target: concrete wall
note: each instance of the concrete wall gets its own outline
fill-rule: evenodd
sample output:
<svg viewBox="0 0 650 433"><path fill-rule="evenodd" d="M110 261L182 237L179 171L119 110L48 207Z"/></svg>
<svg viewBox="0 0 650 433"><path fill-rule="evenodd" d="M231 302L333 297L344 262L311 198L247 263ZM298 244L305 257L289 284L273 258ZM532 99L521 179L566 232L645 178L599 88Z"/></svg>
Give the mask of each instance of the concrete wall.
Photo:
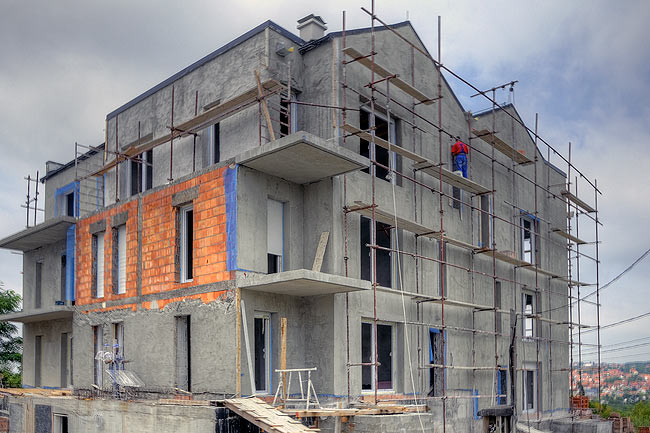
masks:
<svg viewBox="0 0 650 433"><path fill-rule="evenodd" d="M133 310L129 308L75 315L73 327L75 339L74 350L74 388L90 389L93 382L94 361L93 326L102 325L104 344L113 344L113 323L124 323L124 354L127 361L125 368L134 372L145 384L144 390L167 393L177 386L176 377L176 316L190 316L191 380L191 391L197 395L208 393L212 395L235 394L235 332L236 314L232 294L210 302L199 299L190 299L175 302L155 301L150 309ZM104 372L103 386L109 389L112 385L108 373Z"/></svg>
<svg viewBox="0 0 650 433"><path fill-rule="evenodd" d="M215 408L207 406L183 406L161 405L153 403L131 402L112 400L79 400L74 398L12 397L9 402L10 410L10 433L37 433L53 431L51 417L58 414L68 417L68 428L71 433L98 433L108 432L123 433L135 431L156 433L173 432L215 432Z"/></svg>
<svg viewBox="0 0 650 433"><path fill-rule="evenodd" d="M72 373L70 369L70 350L73 343L72 332L72 319L58 319L48 321L25 323L23 327L23 362L22 381L23 387L32 387L36 386L45 387L67 387L71 385ZM35 355L35 342L38 335L41 339L41 380L39 385L35 381L36 362ZM67 372L65 376L65 383L62 383L62 363L65 359ZM67 353L62 355L62 338L67 338ZM66 336L62 336L65 332Z"/></svg>
<svg viewBox="0 0 650 433"><path fill-rule="evenodd" d="M44 199L44 220L60 215L65 215L65 203L63 195L69 192L75 192L75 197L78 215L83 217L104 206L103 196L104 182L104 177L96 177L88 176L103 166L104 153L100 151L79 159L77 167L72 162L69 167L60 169L57 173L51 173L51 177L47 177L45 184L45 195L39 194L39 202ZM73 186L75 179L79 179L75 190ZM79 148L80 153L86 150Z"/></svg>
<svg viewBox="0 0 650 433"><path fill-rule="evenodd" d="M36 263L41 263L41 308L53 307L56 301L65 300L65 294L62 288L61 279L62 268L61 257L66 254L66 242L64 240L23 253L23 311L28 312L36 312L35 304L36 276Z"/></svg>
<svg viewBox="0 0 650 433"><path fill-rule="evenodd" d="M198 184L209 161L210 134L207 128L197 136L175 140L172 172L170 181L170 142L154 148L154 190L129 199L127 165L122 163L116 189L115 170L106 175L105 202L110 205L103 214L93 214L87 223L133 208L139 218L147 201L160 194L161 219L153 223L160 231L146 234L140 221L135 246L149 240L159 242L167 260L135 251L138 269L125 296L90 301L74 319L75 386L88 387L92 380L92 325L125 322L127 358L133 356L132 367L150 387L169 387L174 385L174 315L190 314L194 334L192 388L198 392L234 392L234 316L231 292L218 300L231 277L178 286L171 280L151 281L152 290L144 290L142 269L162 265L161 274L173 275L173 241L169 234L169 196L179 191L183 182ZM418 104L417 113L430 120L414 119L417 129L411 128L412 115L393 101L411 107L412 97L392 87L390 104L377 94L376 109L396 122L395 143L451 170L451 147L457 134L470 145L469 178L495 191L490 200L490 208L500 216L490 230L495 248L521 258L521 210L540 216L538 250L539 266L558 275L567 275L565 243L548 229L566 226L565 205L525 179L536 179L541 186L563 184L565 175L544 162L528 132L503 113L476 115L465 113L445 80L441 80L441 99L430 105ZM321 232L331 232L322 272L360 278L360 216L342 213L344 206L372 200L371 176L361 171L308 185L297 185L242 167L237 168L236 262L229 270L266 273L266 198L284 201L284 270L310 268ZM342 88L341 39L335 36L301 55L298 51L283 58L275 53L276 46L293 42L269 28L174 82L174 125L193 117L197 90L199 113L216 100L224 101L255 86L253 71L261 67L262 80L272 77L282 80L291 60L292 85L300 102L364 107L372 93L364 85L371 79L368 69L354 63L346 66L347 91ZM348 394L346 343L350 348L350 363L361 361L361 322L374 317L373 293L356 293L307 298L281 296L244 290L242 296L248 307L246 321L251 336L255 311L271 313L273 366L279 365L279 319L286 316L289 322L289 367L319 367L314 379L318 393L336 398ZM446 245L446 260L460 267L446 266L441 274L441 244L436 240L397 230L393 246L431 260L393 253L391 288L487 306L495 306L495 279L501 283L501 310L522 313L522 288L536 293L539 311L566 305L566 284L455 246ZM463 191L459 210L449 198L453 188L414 168L411 160L401 158L401 172L416 179L421 185L375 179L374 197L379 208L469 244L479 246L480 199ZM415 304L410 297L379 290L376 300L378 320L393 325L393 393L426 395L429 390L429 355L428 328L442 328L442 307L434 303ZM508 365L511 325L509 314L447 305L444 311L446 364L458 367ZM551 370L568 364L567 327L537 321L538 340L521 341L521 320L517 321L517 369L539 359L539 412L563 410L568 402L568 376ZM124 148L142 135L165 136L171 123L171 84L108 120L108 149ZM431 97L438 97L438 73L431 61L416 53L412 60L409 46L386 30L376 32L376 61ZM449 369L446 376L447 394L464 396L448 406L449 418L463 418L465 429L473 428L474 396L495 394L496 378L493 370ZM267 141L266 128L260 128L258 110L254 106L220 122L222 161ZM359 139L341 136L342 113L317 107L296 106L298 128L359 151ZM499 136L536 161L533 165L515 166L511 159L497 152L493 164L491 145L468 135L470 128L498 130ZM350 33L346 43L365 54L371 50L369 33ZM361 397L361 368L351 367L350 391L354 398ZM242 352L242 392L250 392L246 355ZM567 320L567 308L558 308L545 316L555 321ZM515 376L517 395L507 399L521 408L521 374ZM399 33L420 44L411 26L400 26ZM360 112L348 110L346 122L360 126ZM439 107L445 133L439 142L437 128ZM478 409L495 404L491 398L479 398ZM88 283L87 267L80 266L78 276ZM85 228L78 228L85 238L78 243L87 246L89 235ZM495 322L500 324L501 335L494 337ZM78 251L88 261L87 249ZM405 321L417 322L420 326L404 325ZM466 332L474 327L484 333ZM209 205L220 209L222 202ZM276 96L269 103L280 104Z"/></svg>

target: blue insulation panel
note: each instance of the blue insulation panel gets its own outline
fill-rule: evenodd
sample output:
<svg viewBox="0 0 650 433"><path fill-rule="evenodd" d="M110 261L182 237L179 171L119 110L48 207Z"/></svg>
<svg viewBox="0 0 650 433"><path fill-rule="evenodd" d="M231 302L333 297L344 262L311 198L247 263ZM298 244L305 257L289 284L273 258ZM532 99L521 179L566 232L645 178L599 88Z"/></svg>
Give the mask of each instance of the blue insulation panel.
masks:
<svg viewBox="0 0 650 433"><path fill-rule="evenodd" d="M76 239L76 226L73 225L68 228L66 236L66 287L65 289L67 301L75 301L75 261Z"/></svg>
<svg viewBox="0 0 650 433"><path fill-rule="evenodd" d="M227 168L224 173L224 183L226 212L227 254L227 271L237 270L237 186L238 164L233 168Z"/></svg>

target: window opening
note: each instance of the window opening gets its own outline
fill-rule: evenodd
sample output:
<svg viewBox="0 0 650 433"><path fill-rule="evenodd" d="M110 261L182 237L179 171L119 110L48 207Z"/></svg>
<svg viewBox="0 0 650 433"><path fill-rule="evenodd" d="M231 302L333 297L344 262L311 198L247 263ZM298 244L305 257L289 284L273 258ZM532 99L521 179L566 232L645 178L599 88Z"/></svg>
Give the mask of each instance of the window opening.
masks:
<svg viewBox="0 0 650 433"><path fill-rule="evenodd" d="M270 371L270 360L271 354L269 350L271 346L270 333L270 315L266 314L258 314L254 319L254 349L255 363L254 368L255 380L255 393L269 393Z"/></svg>
<svg viewBox="0 0 650 433"><path fill-rule="evenodd" d="M534 297L532 294L524 293L523 296L523 305L524 327L523 329L524 337L532 338L534 335L534 316L535 312L534 301Z"/></svg>
<svg viewBox="0 0 650 433"><path fill-rule="evenodd" d="M193 280L193 248L194 244L193 229L193 206L189 205L181 209L181 231L180 235L181 241L181 253L180 258L181 278L181 282L188 282Z"/></svg>
<svg viewBox="0 0 650 433"><path fill-rule="evenodd" d="M398 172L399 156L378 145L375 145L375 159L377 163L387 167L391 167ZM387 119L380 115L375 114L375 136L382 139L389 141L389 131ZM397 185L401 183L401 179L396 179L400 176L393 176L388 169L377 165L375 174L377 178L393 182L397 181ZM363 106L360 112L360 127L363 131L370 129L370 112ZM360 155L370 159L370 142L366 140L360 139ZM393 144L399 145L396 138L396 131L394 118L390 121L390 139ZM364 173L370 173L370 167L362 170Z"/></svg>
<svg viewBox="0 0 650 433"><path fill-rule="evenodd" d="M283 271L283 250L284 240L283 225L284 203L271 199L267 199L267 250L268 274L277 273Z"/></svg>
<svg viewBox="0 0 650 433"><path fill-rule="evenodd" d="M60 260L60 301L64 302L66 299L66 272L67 256L63 253Z"/></svg>
<svg viewBox="0 0 650 433"><path fill-rule="evenodd" d="M42 354L42 336L35 336L34 347L34 387L40 387L42 383L41 382Z"/></svg>
<svg viewBox="0 0 650 433"><path fill-rule="evenodd" d="M521 218L522 246L522 259L527 262L532 264L536 264L536 233L537 229L535 221L532 219L527 217Z"/></svg>
<svg viewBox="0 0 650 433"><path fill-rule="evenodd" d="M430 327L429 338L429 363L435 365L443 365L445 361L444 358L443 345L443 335L441 331ZM442 368L438 367L432 367L430 370L430 389L428 395L434 397L441 396L443 393L443 388L444 380L443 376L444 372Z"/></svg>
<svg viewBox="0 0 650 433"><path fill-rule="evenodd" d="M360 217L360 223L361 279L371 281L372 279L372 272L371 247L367 246L371 243L372 236L371 231L371 219L364 217ZM376 249L377 282L380 286L387 287L392 287L392 272L391 251L382 249ZM391 226L380 222L376 222L376 242L378 246L390 249L392 244L391 239L392 235L391 230Z"/></svg>
<svg viewBox="0 0 650 433"><path fill-rule="evenodd" d="M393 326L386 324L377 324L377 359L380 364L377 370L377 376L375 379L375 369L374 365L370 365L362 366L362 390L374 390L376 385L377 390L393 390ZM362 337L361 352L362 363L374 363L373 336L373 323L362 322Z"/></svg>
<svg viewBox="0 0 650 433"><path fill-rule="evenodd" d="M177 387L183 390L190 392L191 390L191 327L190 316L177 316L176 320L176 379Z"/></svg>
<svg viewBox="0 0 650 433"><path fill-rule="evenodd" d="M35 282L34 305L35 308L41 308L42 304L42 272L43 262L35 262Z"/></svg>
<svg viewBox="0 0 650 433"><path fill-rule="evenodd" d="M69 428L68 419L67 415L54 414L53 419L53 433L69 433Z"/></svg>
<svg viewBox="0 0 650 433"><path fill-rule="evenodd" d="M217 123L212 126L211 130L212 134L211 138L212 160L212 164L217 164L220 160L220 125L221 124Z"/></svg>

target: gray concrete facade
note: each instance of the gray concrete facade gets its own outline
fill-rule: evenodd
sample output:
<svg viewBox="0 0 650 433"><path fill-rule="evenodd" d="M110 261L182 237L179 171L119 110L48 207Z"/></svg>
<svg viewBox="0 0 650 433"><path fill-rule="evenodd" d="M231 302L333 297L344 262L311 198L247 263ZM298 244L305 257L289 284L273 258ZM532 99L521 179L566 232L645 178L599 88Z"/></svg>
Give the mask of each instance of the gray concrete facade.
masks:
<svg viewBox="0 0 650 433"><path fill-rule="evenodd" d="M504 112L466 113L445 79L441 82L441 99L430 105L417 105L416 112L431 122L418 119L395 102L409 107L414 103L409 95L391 87L391 101L376 95L375 114L394 123L393 143L452 171L451 137L444 135L439 143L435 126L441 105L442 128L471 146L469 178L494 192L482 198L463 191L456 206L451 185L443 184L441 199L439 179L414 168L415 161L400 156L392 158L394 169L417 180L418 186L396 175L374 181L374 202L382 211L475 247L470 249L431 237L419 236L399 225L390 232L390 283L376 291L376 319L389 330L390 374L383 381L381 396L425 399L430 391L430 337L439 332L444 340L444 352L435 355L449 367L445 374L446 411L451 431L479 431L478 410L496 405L497 389L503 385L504 403L515 406L517 415L560 416L568 412L569 376L560 370L569 364L567 319L567 283L556 277L568 276L566 240L550 232L552 228L566 229L566 204L542 188L558 192L567 175L547 162L528 132ZM270 142L257 104L219 121L219 162L214 159L215 126L208 126L196 135L174 139L172 173L170 142L154 147L152 189L131 196L131 161L123 162L104 176L102 206L82 208L81 218L127 204L213 170L228 167L235 172L234 211L228 209L236 253L229 269L234 277L268 273L267 199L282 202L282 271L311 270L321 233L330 232L320 272L361 281L364 251L360 213L343 211L357 202L373 203L372 175L357 170L308 182L291 181L278 166L276 176L248 166L241 157ZM197 395L214 396L236 394L237 338L241 341L241 394L253 394L246 351L254 351L237 335L236 279L213 286L187 286L168 294L141 295L99 305L76 307L73 320L34 323L25 329L25 384L32 346L27 340L40 332L53 342L60 333L72 332L72 385L79 390L91 389L94 381L94 326L102 326L102 342L112 344L112 324L123 323L125 356L148 390L165 393L177 386L176 318L189 315L191 334L191 391ZM262 82L271 79L286 83L290 61L292 94L300 102L351 107L344 121L359 128L370 97L368 69L355 63L342 66L341 37L337 32L308 45L274 25L267 25L187 73L162 84L107 116L107 150L123 149L150 133L155 139L170 132L173 88L174 126L194 117L196 96L198 113L256 87L254 71L260 72ZM372 397L373 389L363 389L362 367L347 365L362 363L363 323L372 323L375 316L373 293L360 283L353 291L312 296L273 293L243 287L240 292L246 311L242 324L254 336L256 317L268 317L270 337L267 394L275 392L280 361L280 319L288 318L288 368L318 367L313 384L324 401ZM376 61L401 77L412 77L415 88L432 97L438 97L438 72L430 60L418 55L411 60L410 47L386 29L376 31ZM361 151L359 138L342 134L343 116L340 111L294 104L291 132L304 131L322 142L356 155ZM484 250L494 248L512 258L523 260L523 217L536 221L535 256L539 271L494 259ZM494 154L491 145L467 133L471 129L492 129L532 160L532 165L518 165L501 153ZM25 254L25 287L31 287L32 268L42 254L48 281L59 281L53 260L66 246L59 243ZM404 425L420 427L417 415L359 419L356 431L404 431ZM218 290L228 291L224 297L208 303L186 299L147 309L143 305ZM427 426L439 430L443 406L438 393L428 401ZM345 43L363 53L371 51L369 31L352 31ZM75 179L71 167L46 180L48 196ZM525 294L534 297L534 312L544 319L534 319L532 335L524 336ZM532 409L525 408L525 369L535 372ZM426 50L409 22L396 26L401 35ZM48 365L42 371L49 387L58 367ZM79 407L79 424L91 426L89 412ZM42 292L49 302L56 298L54 285ZM55 199L46 198L47 215L54 215ZM127 410L114 417L139 423ZM449 302L443 310L439 302L415 302L443 297ZM280 115L272 111L274 128L280 132ZM305 156L306 171L319 160ZM277 47L297 47L283 57ZM281 106L278 94L268 99L270 105ZM25 291L25 306L33 301L31 291ZM366 157L347 160L368 166ZM500 381L495 366L502 366L505 379ZM515 359L509 357L513 331ZM513 105L507 113L520 119ZM479 208L498 216L488 219ZM459 302L488 308L459 306ZM347 87L342 87L344 66Z"/></svg>

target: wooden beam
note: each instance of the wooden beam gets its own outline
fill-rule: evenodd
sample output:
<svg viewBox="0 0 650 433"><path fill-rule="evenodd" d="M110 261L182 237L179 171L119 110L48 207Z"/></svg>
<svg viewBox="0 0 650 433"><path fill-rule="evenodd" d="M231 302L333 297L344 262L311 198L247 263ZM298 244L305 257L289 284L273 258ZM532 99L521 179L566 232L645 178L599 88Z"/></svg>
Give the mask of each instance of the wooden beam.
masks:
<svg viewBox="0 0 650 433"><path fill-rule="evenodd" d="M220 104L176 126L177 131L154 138L150 141L125 149L122 153L127 157L131 157L148 150L150 150L159 145L171 140L173 134L174 138L182 137L193 133L197 133L204 128L254 105L258 100L259 90L257 86ZM283 87L282 84L275 80L268 80L261 84L266 96L277 91ZM124 158L116 158L106 163L102 168L91 174L91 176L101 176L117 165Z"/></svg>
<svg viewBox="0 0 650 433"><path fill-rule="evenodd" d="M586 244L587 242L561 229L557 228L552 228L551 231L567 239L568 239L577 244L580 245Z"/></svg>
<svg viewBox="0 0 650 433"><path fill-rule="evenodd" d="M494 148L506 156L512 159L519 164L529 164L534 162L530 158L525 155L523 150L516 150L516 149L499 138L493 133L487 130L481 130L471 129L474 135L490 145L494 144Z"/></svg>
<svg viewBox="0 0 650 433"><path fill-rule="evenodd" d="M264 98L264 93L260 79L259 75L259 71L255 70L256 83L257 81L258 96L262 105L262 109L264 114L271 141L275 141L275 136L268 109L268 107Z"/></svg>
<svg viewBox="0 0 650 433"><path fill-rule="evenodd" d="M591 213L596 211L595 209L579 198L570 192L566 190L562 190L561 195L581 208L588 213Z"/></svg>
<svg viewBox="0 0 650 433"><path fill-rule="evenodd" d="M395 144L390 143L386 140L375 136L375 144L383 148L394 152L415 162L414 168L422 171L435 179L439 179L440 175L439 170L442 170L442 177L443 181L449 184L460 188L466 191L478 194L489 193L489 189L473 181L454 173L415 153L401 147ZM368 132L346 123L342 128L347 132L357 136L369 142L372 140L372 135Z"/></svg>
<svg viewBox="0 0 650 433"><path fill-rule="evenodd" d="M287 369L287 318L282 316L281 321L281 356L280 363L282 371ZM282 372L283 394L283 401L286 401L287 397L287 376L286 372Z"/></svg>
<svg viewBox="0 0 650 433"><path fill-rule="evenodd" d="M312 271L319 272L321 271L323 261L329 237L329 232L322 232L320 237L315 256L312 268Z"/></svg>
<svg viewBox="0 0 650 433"><path fill-rule="evenodd" d="M236 393L237 397L241 397L241 317L241 290L238 286L236 289L236 308L237 312L236 333Z"/></svg>
<svg viewBox="0 0 650 433"><path fill-rule="evenodd" d="M393 77L389 79L392 86L393 85L427 106L431 104L435 101L423 93L403 80L396 74L394 74L379 64L375 60L374 67L370 58L370 57L365 56L355 49L351 47L348 47L342 50L347 55L362 65L369 69L374 69L375 74L376 74L383 78Z"/></svg>

